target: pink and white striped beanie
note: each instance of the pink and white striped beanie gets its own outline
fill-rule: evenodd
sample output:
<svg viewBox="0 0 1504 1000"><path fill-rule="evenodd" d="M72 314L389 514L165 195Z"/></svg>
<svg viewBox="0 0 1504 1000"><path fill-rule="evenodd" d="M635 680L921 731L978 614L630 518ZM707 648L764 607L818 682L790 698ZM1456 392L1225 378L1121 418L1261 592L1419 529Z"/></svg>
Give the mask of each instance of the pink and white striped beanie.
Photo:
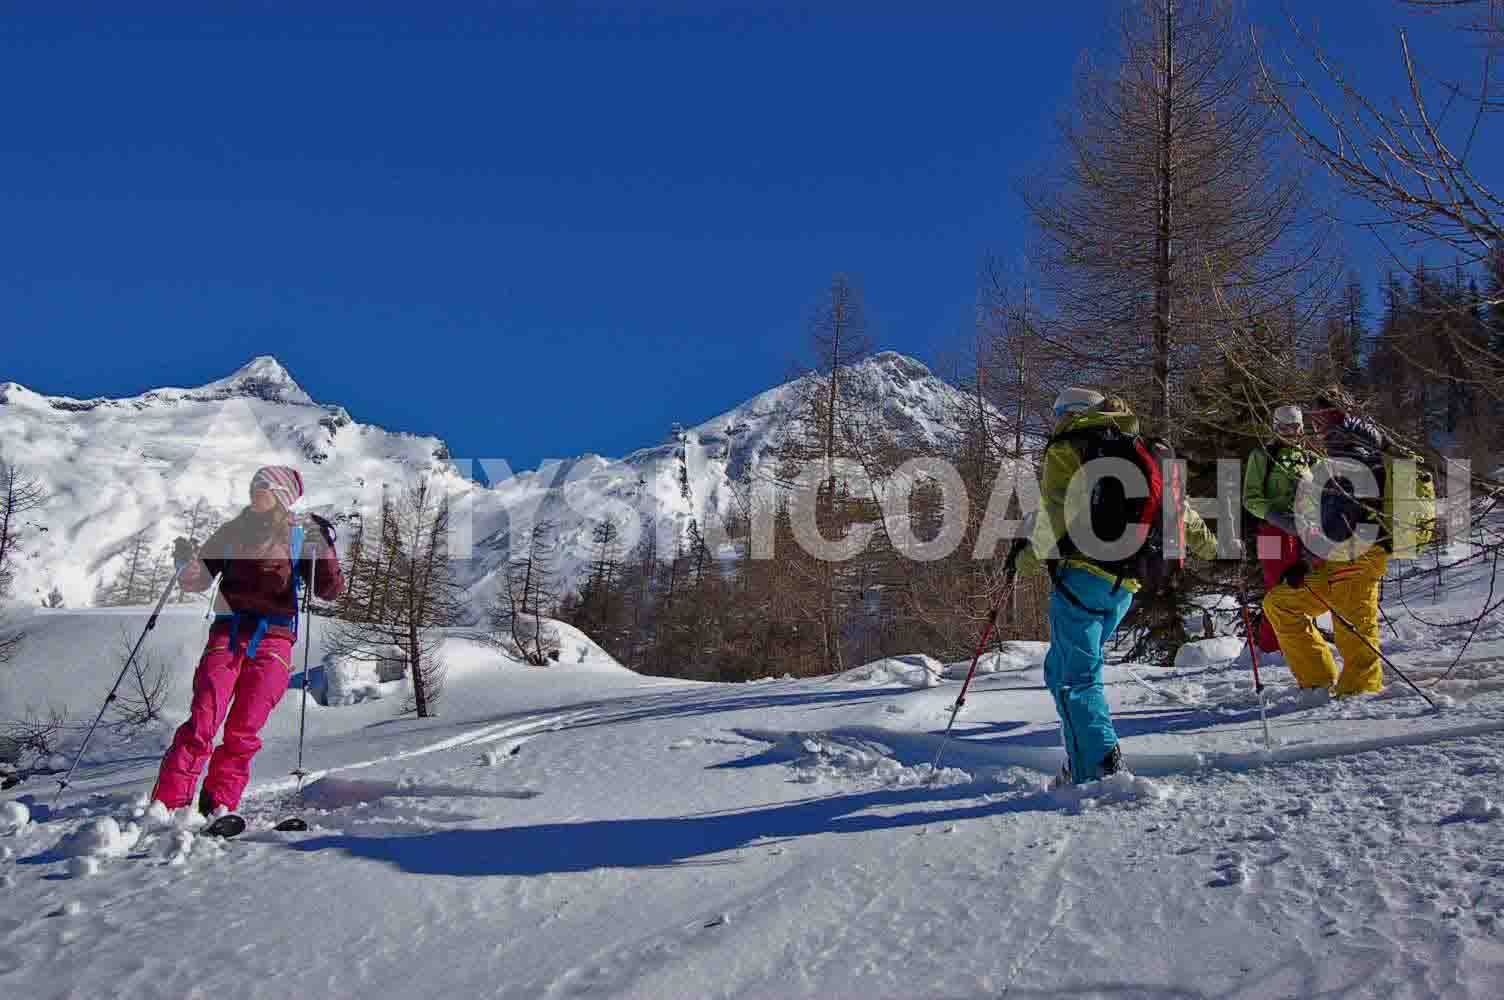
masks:
<svg viewBox="0 0 1504 1000"><path fill-rule="evenodd" d="M250 491L252 497L257 490L264 489L272 493L284 509L290 509L303 494L303 482L300 474L296 469L284 466L266 466L257 471L251 480Z"/></svg>

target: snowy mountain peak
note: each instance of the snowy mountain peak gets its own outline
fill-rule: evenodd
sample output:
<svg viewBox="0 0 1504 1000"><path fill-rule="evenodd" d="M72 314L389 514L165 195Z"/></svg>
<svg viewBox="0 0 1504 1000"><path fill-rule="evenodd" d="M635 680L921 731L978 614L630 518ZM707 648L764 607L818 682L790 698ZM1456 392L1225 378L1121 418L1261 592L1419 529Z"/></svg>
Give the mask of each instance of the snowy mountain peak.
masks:
<svg viewBox="0 0 1504 1000"><path fill-rule="evenodd" d="M912 381L925 379L933 376L932 370L915 358L893 351L882 351L867 358L862 364L883 374L894 381Z"/></svg>
<svg viewBox="0 0 1504 1000"><path fill-rule="evenodd" d="M196 398L224 398L234 396L249 396L270 401L312 405L313 400L298 384L285 367L274 356L262 355L253 359L228 377L209 383L189 393Z"/></svg>
<svg viewBox="0 0 1504 1000"><path fill-rule="evenodd" d="M269 402L305 406L317 405L275 357L264 355L255 358L230 375L195 388L164 387L150 390L136 397L76 399L71 397L42 395L15 382L0 383L0 404L31 408L44 407L57 411L80 413L101 409L108 410L131 409L139 411L162 403L177 404L184 402L216 402L234 399L255 399ZM344 412L336 408L329 408L338 415Z"/></svg>

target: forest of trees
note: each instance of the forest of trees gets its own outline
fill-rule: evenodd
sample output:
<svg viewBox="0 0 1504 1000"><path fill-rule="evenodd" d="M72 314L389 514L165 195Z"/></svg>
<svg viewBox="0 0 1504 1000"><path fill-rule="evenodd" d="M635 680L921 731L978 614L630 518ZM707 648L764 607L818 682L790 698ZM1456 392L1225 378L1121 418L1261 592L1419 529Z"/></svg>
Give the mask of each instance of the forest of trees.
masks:
<svg viewBox="0 0 1504 1000"><path fill-rule="evenodd" d="M922 651L951 660L967 656L1000 583L1002 543L990 549L1000 558L973 560L985 502L1007 464L1020 459L1029 470L1048 422L1039 406L1021 405L1014 383L986 374L1006 371L1014 341L1002 328L1004 314L969 383L971 404L953 412L952 446L943 453L902 448L881 425L881 398L864 398L859 369L847 369L848 388L836 400L833 424L827 374L816 371L804 378L806 416L791 429L784 453L790 464L811 461L818 470L834 438L834 453L861 470L865 477L823 476L813 483L779 479L774 509L755 512L751 483L741 483L740 508L724 531L734 544L712 553L699 526L691 521L671 552L658 552L659 538L646 524L637 549L621 552L616 527L597 527L595 557L583 585L533 613L558 616L586 632L624 663L641 672L715 680L828 673L885 656ZM1351 275L1313 325L1304 359L1313 374L1268 402L1308 402L1316 385L1339 385L1404 440L1429 442L1424 455L1468 458L1484 474L1504 459L1499 400L1461 376L1457 322L1470 324L1459 336L1504 355L1504 306L1496 305L1499 275L1478 276L1457 268L1444 274L1417 267L1413 273L1386 278L1381 308L1370 311L1364 287ZM922 563L900 553L892 534L910 531L919 542L936 538L945 501L934 479L915 481L900 517L878 517L876 498L851 493L855 479L882 482L903 462L922 457L941 457L960 472L972 507L960 544L947 558ZM1268 430L1250 404L1229 423L1218 416L1227 399L1213 391L1183 409L1193 433L1211 443L1190 456L1245 455ZM824 538L834 539L856 524L872 526L874 534L860 555L842 562L821 562L803 550L793 522L803 489ZM1046 581L1024 580L1000 631L1001 638L1045 639ZM1187 637L1173 632L1186 613L1183 600L1158 609L1143 607L1129 627L1164 625L1172 634L1142 650L1169 652ZM771 518L773 559L750 559L751 519ZM1183 597L1228 590L1225 566L1218 575L1190 576ZM1215 494L1206 469L1195 494ZM1030 386L1050 398L1056 387Z"/></svg>
<svg viewBox="0 0 1504 1000"><path fill-rule="evenodd" d="M1038 236L1027 252L988 260L981 269L977 331L953 375L974 403L956 408L949 449L928 456L904 449L849 366L868 350L861 291L850 277L837 276L810 319L814 367L805 375L801 415L785 444L787 468L772 503L746 483L741 510L725 528L736 553L707 551L701 526L692 523L667 553L649 531L638 550L622 554L607 546L583 590L563 596L556 610L637 671L716 679L828 673L887 654L923 651L948 659L966 655L1001 584L999 561L971 558L999 468L1033 461L1051 424L1050 402L1062 386L1087 383L1121 395L1190 463L1192 495L1214 496L1214 459L1245 455L1267 436L1272 409L1336 388L1439 472L1445 458L1467 458L1487 504L1504 443L1499 430L1504 393L1504 244L1491 191L1452 147L1418 83L1389 114L1356 90L1351 112L1332 111L1309 76L1276 73L1237 5L1217 0L1135 0L1124 5L1115 48L1081 64L1074 103L1063 118L1056 167L1022 191ZM1189 574L1181 590L1138 603L1126 631L1141 655L1168 659L1183 640L1186 602L1195 592L1227 592L1229 567ZM1339 251L1337 205L1355 202L1377 208L1384 226L1411 232L1379 287L1367 287ZM900 536L932 540L949 498L936 479L900 473L905 461L941 457L958 470L971 503L961 544L943 560L917 561L899 554ZM801 510L828 540L865 525L875 532L860 556L837 563L812 558L796 541ZM1045 582L1024 581L1000 632L1003 638L1045 638ZM1477 117L1460 121L1465 139L1498 104L1489 87L1490 50L1484 45L1479 81L1441 80L1450 108L1471 96ZM1401 2L1400 7L1458 17L1457 30L1501 39L1497 8L1484 1L1442 4ZM774 559L748 559L752 520L771 518ZM823 474L794 481L793 470L814 464ZM1318 71L1328 64L1314 43L1307 54ZM878 516L878 489L889 498L886 517ZM1402 35L1406 72L1418 76Z"/></svg>

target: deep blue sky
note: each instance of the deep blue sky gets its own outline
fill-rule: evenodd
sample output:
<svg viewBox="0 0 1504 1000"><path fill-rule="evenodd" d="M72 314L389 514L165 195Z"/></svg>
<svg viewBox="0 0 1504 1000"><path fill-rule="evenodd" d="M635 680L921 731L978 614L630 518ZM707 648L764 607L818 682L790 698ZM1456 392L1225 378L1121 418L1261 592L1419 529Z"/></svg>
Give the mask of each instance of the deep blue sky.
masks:
<svg viewBox="0 0 1504 1000"><path fill-rule="evenodd" d="M877 344L937 361L968 331L982 253L1015 252L1028 235L1015 184L1043 160L1080 51L1100 41L1114 2L833 4L775 14L699 0L638 17L588 5L402 4L309 4L294 12L270 4L205 22L202 5L12 6L0 26L0 234L0 376L55 395L117 395L220 378L256 354L276 354L316 399L344 404L358 420L445 437L456 456L505 458L517 467L588 450L615 455L662 440L673 422L697 423L778 382L805 352L807 310L835 270L860 278ZM1392 77L1393 0L1321 3L1327 37L1359 77Z"/></svg>

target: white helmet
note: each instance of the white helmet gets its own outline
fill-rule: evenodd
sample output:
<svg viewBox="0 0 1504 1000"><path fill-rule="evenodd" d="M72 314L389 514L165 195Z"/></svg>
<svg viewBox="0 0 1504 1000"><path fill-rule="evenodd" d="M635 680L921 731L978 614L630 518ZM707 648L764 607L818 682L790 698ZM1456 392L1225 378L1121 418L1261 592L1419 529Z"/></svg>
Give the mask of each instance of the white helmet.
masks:
<svg viewBox="0 0 1504 1000"><path fill-rule="evenodd" d="M1295 405L1282 405L1275 410L1273 416L1273 425L1276 430L1284 428L1303 429L1303 413L1300 407Z"/></svg>
<svg viewBox="0 0 1504 1000"><path fill-rule="evenodd" d="M1064 390L1058 395L1054 403L1054 413L1057 419L1072 413L1079 413L1088 411L1104 402L1105 395L1089 388L1072 387Z"/></svg>

